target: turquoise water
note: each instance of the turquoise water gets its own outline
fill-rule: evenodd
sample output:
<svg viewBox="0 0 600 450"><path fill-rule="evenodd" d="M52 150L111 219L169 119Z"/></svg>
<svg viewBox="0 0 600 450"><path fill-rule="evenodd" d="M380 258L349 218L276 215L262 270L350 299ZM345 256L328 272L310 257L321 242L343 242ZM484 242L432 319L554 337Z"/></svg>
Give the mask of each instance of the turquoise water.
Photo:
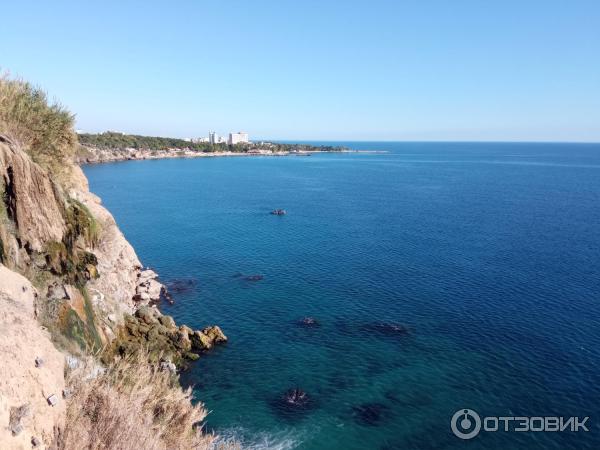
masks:
<svg viewBox="0 0 600 450"><path fill-rule="evenodd" d="M600 145L548 144L344 143L354 148L389 151L384 154L323 154L306 157L207 158L115 163L84 167L93 191L101 196L144 263L156 269L165 282L183 286L173 306L165 305L162 310L194 328L219 323L231 341L199 361L183 377L211 412L206 427L255 448L348 449L537 449L600 448ZM460 440L451 433L450 418L460 408L470 408L484 416L589 416L588 432L537 433L483 432L471 441ZM280 400L287 388L301 387L312 399L306 410L286 410ZM303 327L297 322L306 315L316 318L320 327ZM289 213L282 217L268 215L272 208L285 208ZM261 281L246 281L240 274L265 276Z"/></svg>

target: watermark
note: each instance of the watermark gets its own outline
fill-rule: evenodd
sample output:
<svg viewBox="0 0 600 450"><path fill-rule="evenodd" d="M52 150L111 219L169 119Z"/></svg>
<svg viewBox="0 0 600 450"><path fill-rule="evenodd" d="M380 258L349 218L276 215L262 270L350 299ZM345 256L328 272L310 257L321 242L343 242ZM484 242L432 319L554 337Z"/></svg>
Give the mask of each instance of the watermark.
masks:
<svg viewBox="0 0 600 450"><path fill-rule="evenodd" d="M490 432L559 432L568 431L575 432L582 431L586 432L589 431L586 423L590 417L579 418L581 417L533 416L529 417L521 416L495 416L481 417L478 413L471 409L460 409L452 416L451 423L451 428L453 432L458 438L466 440L476 437L481 431Z"/></svg>

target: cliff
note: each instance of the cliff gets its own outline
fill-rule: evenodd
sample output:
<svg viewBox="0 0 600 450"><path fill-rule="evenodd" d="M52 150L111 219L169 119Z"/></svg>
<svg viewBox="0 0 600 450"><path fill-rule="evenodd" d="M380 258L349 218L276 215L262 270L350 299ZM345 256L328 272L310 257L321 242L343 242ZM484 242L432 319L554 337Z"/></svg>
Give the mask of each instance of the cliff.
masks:
<svg viewBox="0 0 600 450"><path fill-rule="evenodd" d="M216 325L195 331L185 326L177 326L172 318L162 315L156 306L165 290L155 272L143 268L134 250L124 237L111 214L103 207L99 198L90 192L83 172L74 162L72 122L62 109L47 105L43 96L25 84L0 79L0 243L0 353L3 363L0 381L0 448L113 448L104 443L112 436L127 435L126 430L118 428L126 425L140 436L140 427L147 432L148 448L191 448L192 424L205 416L201 405L192 406L190 393L182 391L177 382L177 369L227 338ZM132 383L122 381L144 375L148 384L156 383L156 393L139 404L139 419L119 420L103 430L102 424L85 421L87 405L97 403L99 392L106 394L101 403L107 410L107 420L113 420L110 410L124 407L117 403L131 395ZM170 406L162 405L160 411L143 409L162 397ZM155 432L159 423L168 425L178 433ZM136 441L133 433L131 443L123 442L118 448L135 448ZM27 114L22 105L41 99L43 103L33 105ZM94 382L97 390L88 391L83 387ZM177 409L178 418L188 417L179 422L171 406ZM18 106L18 114L10 112ZM171 404L169 398L178 400Z"/></svg>

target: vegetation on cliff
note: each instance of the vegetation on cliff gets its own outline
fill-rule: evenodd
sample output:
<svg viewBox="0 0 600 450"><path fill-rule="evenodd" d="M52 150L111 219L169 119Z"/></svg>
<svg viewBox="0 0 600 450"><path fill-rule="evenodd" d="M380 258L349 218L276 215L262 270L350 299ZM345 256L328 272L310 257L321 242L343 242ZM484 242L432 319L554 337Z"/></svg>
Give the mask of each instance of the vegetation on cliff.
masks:
<svg viewBox="0 0 600 450"><path fill-rule="evenodd" d="M192 404L191 389L183 390L179 385L177 376L168 371L147 363L149 354L142 352L117 360L104 371L98 371L94 364L74 370L67 379L73 393L67 404L67 416L66 425L59 444L60 450L99 449L145 450L179 449L183 450L208 448L213 436L203 435L199 426L207 414L201 403Z"/></svg>
<svg viewBox="0 0 600 450"><path fill-rule="evenodd" d="M0 80L0 133L21 144L34 161L42 166L56 172L61 170L61 165L70 160L76 150L77 136L73 128L74 116L58 102L48 102L46 92L26 81L11 79L6 75L1 75Z"/></svg>
<svg viewBox="0 0 600 450"><path fill-rule="evenodd" d="M105 449L119 448L176 449L205 448L211 438L202 436L198 424L206 414L201 405L192 405L190 393L179 386L172 361L165 367L160 360L162 354L174 359L196 359L200 352L225 339L218 327L208 327L201 332L194 332L186 327L177 327L173 321L152 308L151 320L140 312L140 302L156 300L143 290L147 298L133 299L139 289L141 264L109 213L87 189L87 181L72 159L79 144L73 128L73 115L57 103L49 103L44 92L26 82L0 76L0 249L1 289L6 287L8 274L20 275L31 281L31 285L20 284L9 292L11 305L16 295L27 293L32 319L44 325L43 336L49 344L46 327L56 347L81 359L105 356L101 370L83 375L74 373L68 379L70 393L63 398L67 403L66 424L54 422L54 437L42 436L43 443L48 447L56 439L54 448L68 450L84 448ZM13 393L23 389L11 386L23 377L14 371L6 379ZM51 373L63 380L63 367ZM21 364L27 368L37 358L29 358ZM41 393L38 385L31 395L37 400ZM58 401L58 391L52 393L53 401ZM45 406L47 397L44 393L41 397ZM154 280L154 287L162 285Z"/></svg>

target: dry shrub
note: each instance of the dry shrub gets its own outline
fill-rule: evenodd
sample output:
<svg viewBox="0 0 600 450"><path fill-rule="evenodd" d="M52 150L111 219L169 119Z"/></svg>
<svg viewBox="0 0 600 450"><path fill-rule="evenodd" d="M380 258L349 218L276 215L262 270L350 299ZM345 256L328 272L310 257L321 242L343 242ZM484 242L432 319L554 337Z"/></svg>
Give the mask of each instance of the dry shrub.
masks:
<svg viewBox="0 0 600 450"><path fill-rule="evenodd" d="M116 361L104 372L91 377L89 368L76 370L68 376L73 395L68 399L66 424L58 445L61 450L143 450L210 449L213 436L202 434L199 424L207 416L202 404L193 405L191 401L191 389L184 390L180 387L177 377L169 372L149 364L147 352L142 352Z"/></svg>
<svg viewBox="0 0 600 450"><path fill-rule="evenodd" d="M64 162L71 160L77 145L77 136L73 129L74 117L67 109L57 102L50 103L45 92L29 83L19 79L11 79L6 75L0 74L0 133L5 135L22 145L34 161L51 171L59 172L63 167Z"/></svg>

